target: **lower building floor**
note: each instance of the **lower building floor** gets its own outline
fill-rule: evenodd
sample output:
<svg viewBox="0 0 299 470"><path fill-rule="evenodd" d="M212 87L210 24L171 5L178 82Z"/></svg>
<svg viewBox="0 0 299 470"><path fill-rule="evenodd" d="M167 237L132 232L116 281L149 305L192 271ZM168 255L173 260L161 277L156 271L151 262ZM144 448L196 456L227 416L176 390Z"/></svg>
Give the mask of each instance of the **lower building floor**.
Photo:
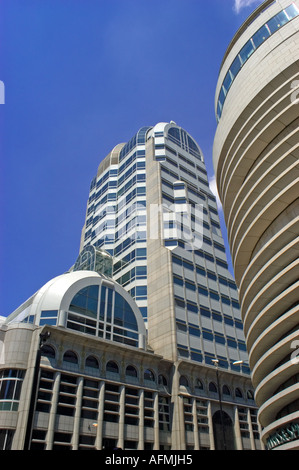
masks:
<svg viewBox="0 0 299 470"><path fill-rule="evenodd" d="M22 323L5 326L0 332L5 361L0 363L0 450L7 450L97 450L119 448L127 450L261 450L260 432L250 378L242 374L209 366L203 366L191 361L170 362L148 350L141 350L122 344L118 344L58 327L38 327ZM47 339L41 344L41 338Z"/></svg>

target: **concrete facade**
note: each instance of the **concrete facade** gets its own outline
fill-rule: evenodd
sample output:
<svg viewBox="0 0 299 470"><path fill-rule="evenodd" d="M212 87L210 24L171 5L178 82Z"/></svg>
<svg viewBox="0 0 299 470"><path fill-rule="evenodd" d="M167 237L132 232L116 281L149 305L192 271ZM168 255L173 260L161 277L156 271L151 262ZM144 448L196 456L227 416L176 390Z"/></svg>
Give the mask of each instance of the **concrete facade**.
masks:
<svg viewBox="0 0 299 470"><path fill-rule="evenodd" d="M14 313L5 320L0 329L0 450L94 450L111 449L117 447L128 450L214 450L221 433L214 418L220 407L214 367L202 367L190 361L172 362L155 353L148 343L141 340L135 346L104 338L88 330L80 331L76 328L83 328L83 320L91 319L90 310L83 310L81 301L76 303L82 290L92 286L107 286L119 293L127 300L129 296L120 286L95 272L77 271L54 278ZM257 411L249 378L236 372L219 371L219 383L222 390L222 407L230 422L230 430L234 439L233 445L238 450L260 448L257 423ZM136 304L131 304L138 326L138 334L142 338L145 328L141 314ZM114 334L119 333L118 313L115 309L109 329ZM56 322L44 321L46 312L53 317L53 307L57 309ZM103 306L102 296L98 304L99 314ZM100 328L102 322L99 315L96 328ZM72 323L77 315L77 327ZM34 410L30 408L34 396ZM70 303L65 310L65 299ZM47 338L41 345L40 338Z"/></svg>
<svg viewBox="0 0 299 470"><path fill-rule="evenodd" d="M234 37L223 60L216 90L216 110L218 122L214 143L213 157L218 189L224 212L233 262L236 282L239 288L240 303L255 396L259 409L259 421L263 428L262 436L265 447L283 449L299 448L298 434L290 430L290 426L297 425L299 418L298 383L299 365L296 359L296 346L299 342L298 282L299 172L298 162L299 112L297 93L299 82L299 1L278 0L264 2L248 19ZM226 74L234 69L233 65L236 58L242 64L235 76Z"/></svg>

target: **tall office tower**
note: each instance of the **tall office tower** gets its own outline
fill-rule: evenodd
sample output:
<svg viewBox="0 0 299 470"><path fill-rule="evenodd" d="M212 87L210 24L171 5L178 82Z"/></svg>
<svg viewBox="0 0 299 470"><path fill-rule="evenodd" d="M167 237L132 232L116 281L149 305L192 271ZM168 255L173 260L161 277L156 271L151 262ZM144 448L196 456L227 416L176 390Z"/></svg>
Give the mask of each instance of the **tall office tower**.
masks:
<svg viewBox="0 0 299 470"><path fill-rule="evenodd" d="M234 361L243 360L243 371L249 372L248 362L239 309L237 288L228 268L215 197L210 190L202 152L192 137L183 129L172 122L158 124L152 128L142 128L127 144L116 147L101 163L96 177L92 181L88 203L86 220L83 232L81 250L88 249L90 244L105 250L114 256L114 278L132 295L140 309L148 326L148 338L150 344L156 352L173 361L182 358L188 358L208 365L217 357L230 370Z"/></svg>
<svg viewBox="0 0 299 470"><path fill-rule="evenodd" d="M114 279L132 295L140 309L147 325L148 341L155 353L174 363L173 388L174 409L180 410L178 392L183 372L178 370L182 361L205 366L218 365L223 371L249 374L248 360L239 309L237 288L229 271L219 221L216 200L210 189L202 152L192 137L173 122L142 128L127 144L118 146L101 162L96 176L92 182L88 201L86 221L83 229L81 243L81 255L92 245L105 250L114 257ZM179 449L183 425L177 412L177 423L174 422L173 445ZM233 363L242 362L241 366Z"/></svg>
<svg viewBox="0 0 299 470"><path fill-rule="evenodd" d="M299 333L298 290L298 226L299 204L298 164L299 110L298 98L299 72L299 1L281 0L273 1L267 0L246 20L229 45L222 63L216 91L216 110L218 125L215 137L213 158L219 193L223 206L234 268L236 282L239 288L240 301L253 384L256 390L255 398L259 408L259 421L263 428L262 438L267 448L299 449L298 427L299 417L298 383L299 375L298 355Z"/></svg>

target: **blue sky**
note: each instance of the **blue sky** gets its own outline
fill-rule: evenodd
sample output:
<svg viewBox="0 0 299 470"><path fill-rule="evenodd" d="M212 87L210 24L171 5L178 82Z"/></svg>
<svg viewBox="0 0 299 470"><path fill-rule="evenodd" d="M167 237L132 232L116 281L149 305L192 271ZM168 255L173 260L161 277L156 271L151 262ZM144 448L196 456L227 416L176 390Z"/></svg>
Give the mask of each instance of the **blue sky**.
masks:
<svg viewBox="0 0 299 470"><path fill-rule="evenodd" d="M8 315L50 279L66 271L76 261L90 183L100 162L116 144L128 141L141 126L173 120L191 134L203 150L209 177L213 179L212 148L216 124L214 112L214 94L221 61L227 47L234 34L246 18L262 1L255 0L23 0L0 0L0 79L5 84L5 104L0 105L1 198L0 203L1 230L0 235L0 315Z"/></svg>

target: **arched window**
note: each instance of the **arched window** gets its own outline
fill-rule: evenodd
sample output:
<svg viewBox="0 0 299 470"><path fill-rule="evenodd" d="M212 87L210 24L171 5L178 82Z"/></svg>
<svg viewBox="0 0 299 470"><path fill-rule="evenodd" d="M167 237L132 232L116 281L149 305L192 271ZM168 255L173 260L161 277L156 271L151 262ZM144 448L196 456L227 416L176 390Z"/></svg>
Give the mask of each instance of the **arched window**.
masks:
<svg viewBox="0 0 299 470"><path fill-rule="evenodd" d="M144 373L144 379L150 381L155 382L155 378L154 374L151 370L147 369Z"/></svg>
<svg viewBox="0 0 299 470"><path fill-rule="evenodd" d="M43 346L41 350L42 351L42 355L47 357L50 358L55 358L55 351L53 347L47 344Z"/></svg>
<svg viewBox="0 0 299 470"><path fill-rule="evenodd" d="M227 385L224 385L222 389L222 391L223 395L227 395L227 396L231 395L231 393Z"/></svg>
<svg viewBox="0 0 299 470"><path fill-rule="evenodd" d="M95 369L99 369L99 363L97 359L93 356L89 356L86 358L85 365L86 367L90 367Z"/></svg>
<svg viewBox="0 0 299 470"><path fill-rule="evenodd" d="M133 377L137 377L137 371L134 366L129 365L128 367L127 365L126 372L126 376Z"/></svg>
<svg viewBox="0 0 299 470"><path fill-rule="evenodd" d="M242 398L243 396L241 391L240 388L236 388L235 391L235 396L239 398Z"/></svg>
<svg viewBox="0 0 299 470"><path fill-rule="evenodd" d="M63 357L63 361L66 362L76 364L78 364L78 358L76 354L72 351L68 350L69 351L66 351Z"/></svg>
<svg viewBox="0 0 299 470"><path fill-rule="evenodd" d="M204 389L203 383L202 383L200 379L196 379L195 384L195 388L202 390Z"/></svg>
<svg viewBox="0 0 299 470"><path fill-rule="evenodd" d="M97 313L99 286L95 285L91 285L80 290L73 298L70 304L69 309L74 312L88 316L96 319Z"/></svg>
<svg viewBox="0 0 299 470"><path fill-rule="evenodd" d="M106 365L106 372L119 373L119 368L117 364L113 361L109 361Z"/></svg>
<svg viewBox="0 0 299 470"><path fill-rule="evenodd" d="M254 395L252 391L250 390L248 390L247 393L247 398L250 400L254 400Z"/></svg>
<svg viewBox="0 0 299 470"><path fill-rule="evenodd" d="M210 382L209 385L209 391L215 393L217 393L217 389L216 385L212 382Z"/></svg>
<svg viewBox="0 0 299 470"><path fill-rule="evenodd" d="M138 331L137 323L135 315L132 309L126 300L117 292L115 294L115 301L114 318L115 323L119 326L123 326L132 330Z"/></svg>
<svg viewBox="0 0 299 470"><path fill-rule="evenodd" d="M160 374L158 377L158 384L160 385L167 386L167 381L165 377L163 376L165 375Z"/></svg>
<svg viewBox="0 0 299 470"><path fill-rule="evenodd" d="M182 386L188 387L189 385L187 378L184 376L182 376L181 375L179 384Z"/></svg>

